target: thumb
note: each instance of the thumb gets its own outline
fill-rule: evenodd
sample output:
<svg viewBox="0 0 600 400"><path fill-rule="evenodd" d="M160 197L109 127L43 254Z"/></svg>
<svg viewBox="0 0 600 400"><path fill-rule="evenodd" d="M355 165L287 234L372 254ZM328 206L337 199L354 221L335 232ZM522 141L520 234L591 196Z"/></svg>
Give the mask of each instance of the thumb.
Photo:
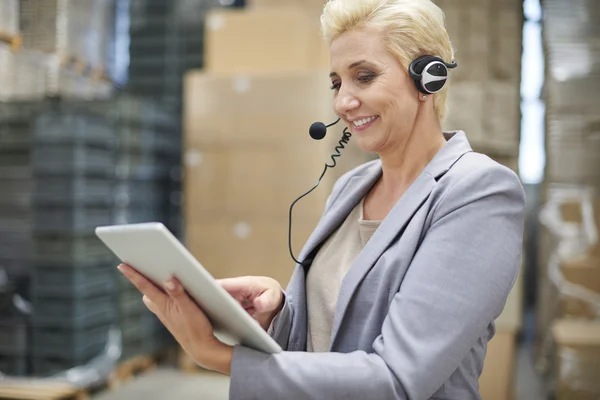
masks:
<svg viewBox="0 0 600 400"><path fill-rule="evenodd" d="M268 289L259 296L254 299L253 305L257 313L263 313L272 311L276 308L277 304L277 294L273 289Z"/></svg>

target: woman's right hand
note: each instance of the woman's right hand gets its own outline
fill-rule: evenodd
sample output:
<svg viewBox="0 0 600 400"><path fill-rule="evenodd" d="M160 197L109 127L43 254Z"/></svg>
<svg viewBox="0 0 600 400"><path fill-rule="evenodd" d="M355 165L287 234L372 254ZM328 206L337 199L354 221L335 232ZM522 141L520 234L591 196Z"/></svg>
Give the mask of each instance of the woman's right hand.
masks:
<svg viewBox="0 0 600 400"><path fill-rule="evenodd" d="M280 284L274 278L255 276L240 277L221 279L217 280L220 284L266 331L269 327L272 320L279 312L283 306L284 300L283 292Z"/></svg>

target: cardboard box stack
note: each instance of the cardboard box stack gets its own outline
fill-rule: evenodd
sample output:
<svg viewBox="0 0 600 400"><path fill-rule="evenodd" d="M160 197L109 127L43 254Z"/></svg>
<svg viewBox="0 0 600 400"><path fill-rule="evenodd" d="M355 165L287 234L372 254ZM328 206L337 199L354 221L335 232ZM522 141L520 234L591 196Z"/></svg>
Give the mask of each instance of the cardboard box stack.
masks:
<svg viewBox="0 0 600 400"><path fill-rule="evenodd" d="M216 277L247 275L267 275L278 279L285 287L295 265L289 255L287 238L289 208L292 202L315 184L341 136L341 127L331 127L325 140L316 143L308 136L308 129L314 121L333 122L335 118L332 109L327 48L320 41L317 23L304 8L287 7L240 10L213 10L206 20L206 70L189 72L185 82L185 208L187 245ZM316 225L336 177L372 157L358 151L350 142L334 169L329 169L320 186L294 206L292 232L294 255L298 256L304 242Z"/></svg>
<svg viewBox="0 0 600 400"><path fill-rule="evenodd" d="M548 64L545 86L546 108L546 145L547 153L543 200L545 204L542 216L544 226L540 258L543 262L540 266L540 296L538 302L538 363L548 371L554 369L558 399L584 399L600 397L600 389L595 383L598 377L587 374L586 370L592 362L598 370L600 342L587 343L588 353L583 358L581 352L571 352L568 347L575 343L571 339L574 328L553 330L553 325L565 326L567 320L598 320L600 316L600 245L597 239L600 226L600 160L598 153L600 149L600 121L597 110L598 79L600 75L600 49L597 44L600 36L596 21L600 18L600 8L597 3L577 0L568 4L555 0L546 0L544 4L543 36ZM593 325L578 324L578 336L597 332ZM565 366L563 356L568 353L571 361ZM565 367L572 371L565 375Z"/></svg>

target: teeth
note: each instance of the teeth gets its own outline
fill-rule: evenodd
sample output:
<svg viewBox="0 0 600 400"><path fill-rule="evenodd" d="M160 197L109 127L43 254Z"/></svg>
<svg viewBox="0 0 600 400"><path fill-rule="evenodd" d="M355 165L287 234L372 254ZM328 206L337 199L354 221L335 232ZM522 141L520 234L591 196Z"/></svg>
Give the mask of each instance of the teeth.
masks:
<svg viewBox="0 0 600 400"><path fill-rule="evenodd" d="M353 124L358 127L359 127L370 122L376 118L376 116L372 116L361 120L353 121Z"/></svg>

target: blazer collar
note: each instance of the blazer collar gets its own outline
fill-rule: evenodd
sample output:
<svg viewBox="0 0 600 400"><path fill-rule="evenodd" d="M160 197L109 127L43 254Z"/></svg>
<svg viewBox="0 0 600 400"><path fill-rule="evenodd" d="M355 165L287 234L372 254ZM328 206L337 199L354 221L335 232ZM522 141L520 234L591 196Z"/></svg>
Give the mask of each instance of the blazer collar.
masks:
<svg viewBox="0 0 600 400"><path fill-rule="evenodd" d="M299 258L303 262L312 262L312 254L320 243L330 235L343 221L360 200L364 197L381 176L382 172L381 162L377 161L360 173L351 177L346 184L340 191L338 197L329 210L322 218L302 249ZM472 151L471 147L463 131L443 132L447 142L434 157L409 189L403 198L408 196L415 191L414 187L418 187L429 177L436 181L447 172L458 159L466 153ZM392 219L400 207L405 207L401 198L386 219Z"/></svg>

